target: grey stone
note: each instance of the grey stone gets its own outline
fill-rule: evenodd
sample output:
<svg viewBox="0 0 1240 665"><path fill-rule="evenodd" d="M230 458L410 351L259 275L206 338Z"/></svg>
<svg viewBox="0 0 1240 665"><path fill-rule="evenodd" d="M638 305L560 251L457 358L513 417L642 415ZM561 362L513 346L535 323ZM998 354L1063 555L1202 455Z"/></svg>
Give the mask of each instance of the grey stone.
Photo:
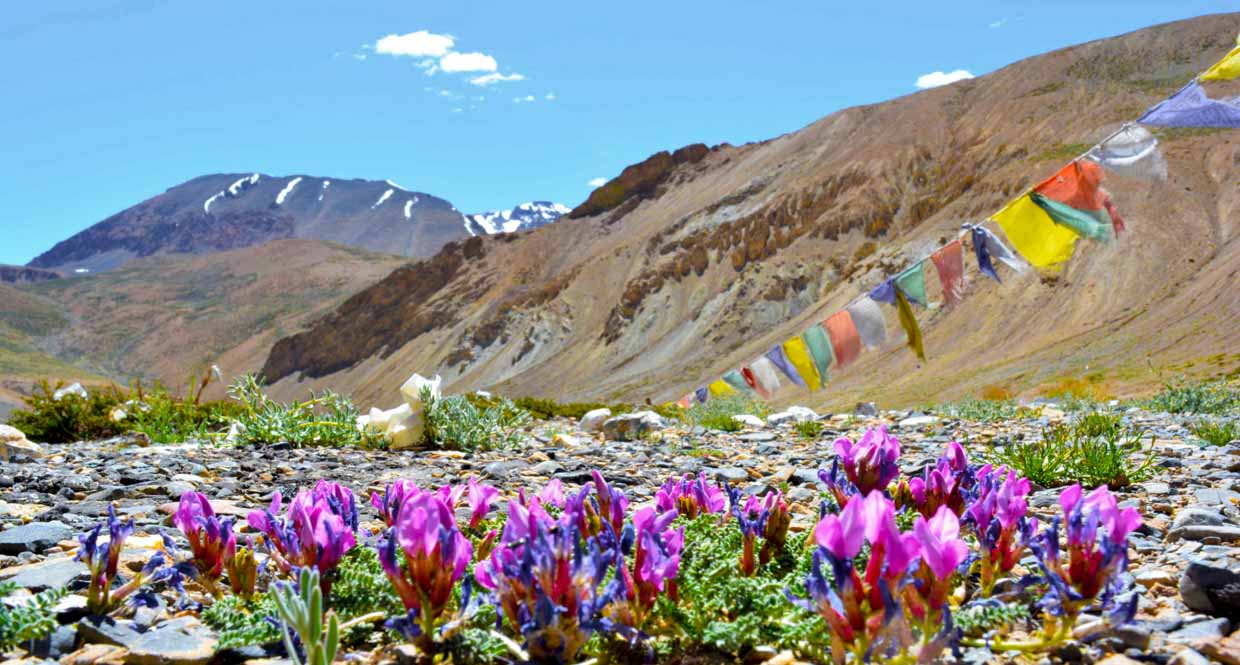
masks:
<svg viewBox="0 0 1240 665"><path fill-rule="evenodd" d="M580 421L580 428L585 431L590 432L599 430L605 421L612 416L611 410L607 408L601 408L589 411L583 415Z"/></svg>
<svg viewBox="0 0 1240 665"><path fill-rule="evenodd" d="M563 468L561 464L553 460L548 460L535 465L531 470L532 472L541 475L552 475L560 472Z"/></svg>
<svg viewBox="0 0 1240 665"><path fill-rule="evenodd" d="M1219 506L1232 505L1236 502L1240 502L1240 493L1228 490L1207 488L1195 490L1194 494L1197 502L1207 506Z"/></svg>
<svg viewBox="0 0 1240 665"><path fill-rule="evenodd" d="M75 533L64 523L57 521L51 522L39 522L28 524L0 532L0 554L16 554L27 551L39 553L53 546L61 541L71 539Z"/></svg>
<svg viewBox="0 0 1240 665"><path fill-rule="evenodd" d="M89 572L85 564L68 558L61 558L47 561L25 567L6 579L21 587L36 592L51 588L69 585L77 579L88 580ZM3 571L7 574L12 571Z"/></svg>
<svg viewBox="0 0 1240 665"><path fill-rule="evenodd" d="M767 416L767 424L771 426L777 426L787 424L794 422L803 422L818 419L818 414L809 408L798 406L792 406L784 411Z"/></svg>
<svg viewBox="0 0 1240 665"><path fill-rule="evenodd" d="M1175 541L1180 539L1198 541L1202 541L1212 538L1216 538L1223 542L1231 542L1240 541L1240 527L1230 526L1188 526L1171 530L1167 535L1167 541Z"/></svg>
<svg viewBox="0 0 1240 665"><path fill-rule="evenodd" d="M764 428L767 424L761 419L756 416L747 414L740 414L732 417L735 422L747 427L759 429Z"/></svg>
<svg viewBox="0 0 1240 665"><path fill-rule="evenodd" d="M1182 599L1189 608L1212 616L1235 618L1240 618L1240 571L1236 567L1195 558L1189 561L1181 576L1179 588Z"/></svg>
<svg viewBox="0 0 1240 665"><path fill-rule="evenodd" d="M1170 634L1166 638L1169 642L1182 643L1194 643L1201 640L1220 639L1226 635L1229 627L1229 621L1223 618L1201 621L1187 625L1180 629Z"/></svg>
<svg viewBox="0 0 1240 665"><path fill-rule="evenodd" d="M747 481L750 475L743 469L734 467L723 467L713 470L714 476L719 480L735 484Z"/></svg>
<svg viewBox="0 0 1240 665"><path fill-rule="evenodd" d="M190 483L182 481L174 481L167 483L162 490L170 497L178 499L184 494L195 490L195 486Z"/></svg>
<svg viewBox="0 0 1240 665"><path fill-rule="evenodd" d="M1211 665L1212 661L1200 653L1190 648L1187 648L1182 650L1170 659L1167 665Z"/></svg>
<svg viewBox="0 0 1240 665"><path fill-rule="evenodd" d="M150 630L140 633L132 629L129 624L116 621L106 617L87 617L79 623L79 632L85 641L122 646L130 651L125 662L137 665L204 665L210 662L215 653L217 640L212 631L193 617L181 617L162 623Z"/></svg>
<svg viewBox="0 0 1240 665"><path fill-rule="evenodd" d="M527 466L525 462L513 460L507 461L498 461L487 464L483 469L484 473L492 477L505 477L512 471L521 469Z"/></svg>
<svg viewBox="0 0 1240 665"><path fill-rule="evenodd" d="M877 405L873 402L858 402L854 409L854 413L859 416L870 417L877 416L878 412Z"/></svg>
<svg viewBox="0 0 1240 665"><path fill-rule="evenodd" d="M1176 512L1171 527L1171 531L1188 526L1216 526L1225 524L1226 520L1219 511L1198 506L1190 506Z"/></svg>
<svg viewBox="0 0 1240 665"><path fill-rule="evenodd" d="M759 443L775 441L778 438L776 434L769 432L754 432L750 433L742 434L736 437L738 440L753 443Z"/></svg>
<svg viewBox="0 0 1240 665"><path fill-rule="evenodd" d="M619 441L632 441L639 440L648 434L664 429L666 425L662 417L652 411L642 411L608 418L602 425L602 430L608 440Z"/></svg>

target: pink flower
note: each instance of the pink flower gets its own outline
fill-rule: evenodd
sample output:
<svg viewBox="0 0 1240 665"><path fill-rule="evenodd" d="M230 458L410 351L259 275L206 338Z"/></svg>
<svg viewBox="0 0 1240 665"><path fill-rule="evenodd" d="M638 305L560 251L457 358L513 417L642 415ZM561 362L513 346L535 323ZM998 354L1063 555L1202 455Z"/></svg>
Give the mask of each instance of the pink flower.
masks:
<svg viewBox="0 0 1240 665"><path fill-rule="evenodd" d="M860 494L866 495L875 490L884 490L899 474L898 459L901 453L901 448L898 440L888 434L885 428L881 426L867 431L856 445L848 438L836 439L835 448L849 481L857 488Z"/></svg>
<svg viewBox="0 0 1240 665"><path fill-rule="evenodd" d="M471 518L469 524L470 529L476 528L482 521L499 495L498 490L492 486L479 484L476 477L471 476L468 482L468 503L471 513Z"/></svg>
<svg viewBox="0 0 1240 665"><path fill-rule="evenodd" d="M924 516L918 515L913 526L914 534L920 546L922 560L938 578L949 578L969 554L967 544L959 536L960 527L958 517L947 507L942 505L931 519L926 520Z"/></svg>

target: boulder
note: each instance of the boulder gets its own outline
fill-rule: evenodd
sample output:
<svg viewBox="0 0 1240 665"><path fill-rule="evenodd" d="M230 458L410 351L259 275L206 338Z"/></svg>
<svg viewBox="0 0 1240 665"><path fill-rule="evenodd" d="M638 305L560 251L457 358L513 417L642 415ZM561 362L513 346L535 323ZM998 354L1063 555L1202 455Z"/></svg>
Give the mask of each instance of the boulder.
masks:
<svg viewBox="0 0 1240 665"><path fill-rule="evenodd" d="M88 393L80 383L75 382L68 386L60 388L54 391L53 396L53 401L58 401L69 395L77 396L84 399L88 397Z"/></svg>
<svg viewBox="0 0 1240 665"><path fill-rule="evenodd" d="M900 420L898 426L902 429L914 429L934 424L940 420L937 416L927 415L922 415L918 416L913 416Z"/></svg>
<svg viewBox="0 0 1240 665"><path fill-rule="evenodd" d="M766 422L756 416L748 414L741 414L732 416L732 420L746 427L757 429L761 429L766 426Z"/></svg>
<svg viewBox="0 0 1240 665"><path fill-rule="evenodd" d="M0 532L0 554L18 554L24 552L40 553L62 541L72 539L75 533L70 527L60 521L30 523Z"/></svg>
<svg viewBox="0 0 1240 665"><path fill-rule="evenodd" d="M39 458L44 456L41 446L29 441L23 432L9 425L0 424L0 459L8 461L11 455L21 454L34 458Z"/></svg>
<svg viewBox="0 0 1240 665"><path fill-rule="evenodd" d="M405 403L387 412L388 422L384 433L389 441L390 448L394 450L402 450L416 447L423 440L425 427L425 420L422 408L415 411L411 404Z"/></svg>
<svg viewBox="0 0 1240 665"><path fill-rule="evenodd" d="M873 417L878 415L878 410L876 404L873 402L860 402L855 405L854 413L855 415L865 417Z"/></svg>
<svg viewBox="0 0 1240 665"><path fill-rule="evenodd" d="M1190 559L1181 576L1179 588L1182 599L1189 608L1202 613L1217 617L1240 618L1240 564L1223 561L1218 562L1204 559Z"/></svg>
<svg viewBox="0 0 1240 665"><path fill-rule="evenodd" d="M625 441L631 441L638 440L650 433L664 429L666 425L662 417L652 411L642 411L633 413L624 414L607 419L603 422L602 430L608 440Z"/></svg>
<svg viewBox="0 0 1240 665"><path fill-rule="evenodd" d="M580 421L580 428L584 431L591 432L598 431L603 426L604 422L612 416L611 410L607 408L601 408L586 412L582 417Z"/></svg>
<svg viewBox="0 0 1240 665"><path fill-rule="evenodd" d="M405 401L413 411L418 412L422 410L422 404L421 393L423 388L429 388L433 399L439 399L442 395L441 387L442 379L438 374L432 380L415 373L400 387L400 391Z"/></svg>
<svg viewBox="0 0 1240 665"><path fill-rule="evenodd" d="M769 415L766 420L768 425L773 426L778 426L795 422L804 422L818 419L818 414L812 410L808 408L800 406L792 406L784 411Z"/></svg>

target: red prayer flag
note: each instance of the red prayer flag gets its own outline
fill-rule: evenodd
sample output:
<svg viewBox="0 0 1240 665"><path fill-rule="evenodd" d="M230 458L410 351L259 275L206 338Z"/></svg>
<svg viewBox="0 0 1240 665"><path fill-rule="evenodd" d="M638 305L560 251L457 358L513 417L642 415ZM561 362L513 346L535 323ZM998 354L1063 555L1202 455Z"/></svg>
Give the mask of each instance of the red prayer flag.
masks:
<svg viewBox="0 0 1240 665"><path fill-rule="evenodd" d="M843 367L855 360L860 353L861 347L860 337L851 316L847 310L842 310L832 315L822 322L827 331L836 357L836 363L838 367Z"/></svg>
<svg viewBox="0 0 1240 665"><path fill-rule="evenodd" d="M956 239L931 255L931 259L937 271L946 303L950 306L959 302L963 293L964 282L963 278L964 266L962 244L960 240Z"/></svg>

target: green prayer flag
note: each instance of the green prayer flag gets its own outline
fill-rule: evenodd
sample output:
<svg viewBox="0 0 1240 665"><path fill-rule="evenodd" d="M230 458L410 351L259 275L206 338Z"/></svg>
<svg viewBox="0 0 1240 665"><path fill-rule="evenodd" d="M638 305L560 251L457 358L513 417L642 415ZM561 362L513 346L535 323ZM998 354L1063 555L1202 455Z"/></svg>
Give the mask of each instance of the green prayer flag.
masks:
<svg viewBox="0 0 1240 665"><path fill-rule="evenodd" d="M832 362L834 354L828 334L821 324L814 324L801 335L817 368L821 383L825 386L828 379L828 370Z"/></svg>
<svg viewBox="0 0 1240 665"><path fill-rule="evenodd" d="M1103 242L1109 242L1114 238L1113 223L1107 210L1091 211L1078 209L1033 191L1030 198L1057 223L1067 227L1079 235Z"/></svg>
<svg viewBox="0 0 1240 665"><path fill-rule="evenodd" d="M722 379L738 392L743 393L748 392L752 390L740 372L736 370L731 370L722 375Z"/></svg>
<svg viewBox="0 0 1240 665"><path fill-rule="evenodd" d="M910 302L925 306L927 300L923 266L923 262L919 262L898 275L895 280L898 291L902 291Z"/></svg>

